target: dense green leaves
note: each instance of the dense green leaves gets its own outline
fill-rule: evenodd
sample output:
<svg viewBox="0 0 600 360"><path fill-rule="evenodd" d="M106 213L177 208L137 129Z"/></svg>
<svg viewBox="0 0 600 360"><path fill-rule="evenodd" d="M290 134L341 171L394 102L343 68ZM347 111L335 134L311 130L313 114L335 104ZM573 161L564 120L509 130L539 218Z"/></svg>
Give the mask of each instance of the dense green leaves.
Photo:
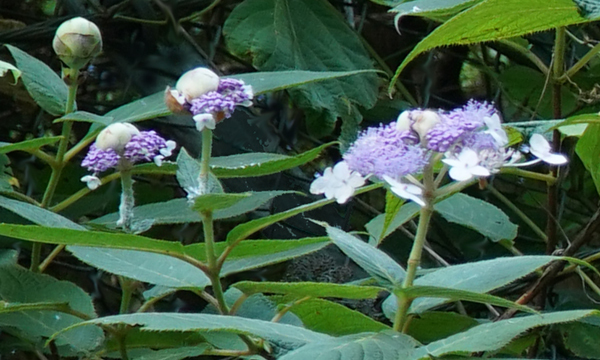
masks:
<svg viewBox="0 0 600 360"><path fill-rule="evenodd" d="M409 355L418 344L415 340L404 334L391 332L382 332L380 333L365 333L345 336L329 340L306 345L281 357L281 360L303 360L307 359L322 360L394 360L407 358Z"/></svg>
<svg viewBox="0 0 600 360"><path fill-rule="evenodd" d="M96 316L91 298L82 289L67 281L59 281L47 275L33 273L21 267L16 264L16 253L12 251L2 251L0 255L0 299L12 303L20 303L22 308L17 311L0 311L0 326L18 328L34 340L38 337L48 337L67 327L82 322L80 317L50 308L44 308L33 304L52 302L56 304L64 304L81 315L92 318ZM99 328L88 326L82 328L77 333L64 334L57 338L58 345L68 345L79 352L89 350L99 345L103 338L102 332ZM8 310L5 306L3 310Z"/></svg>
<svg viewBox="0 0 600 360"><path fill-rule="evenodd" d="M22 71L22 80L27 90L39 106L49 113L56 116L64 114L68 94L68 90L66 85L60 77L51 69L47 65L23 51L11 45L6 46L15 60L18 68Z"/></svg>
<svg viewBox="0 0 600 360"><path fill-rule="evenodd" d="M448 221L459 224L477 231L495 242L502 240L512 240L516 237L518 227L510 221L507 215L501 210L495 206L482 200L474 198L462 193L458 193L435 205L435 211L442 215Z"/></svg>
<svg viewBox="0 0 600 360"><path fill-rule="evenodd" d="M414 48L398 68L391 84L390 88L406 66L420 54L436 47L451 45L461 45L509 38L569 25L577 24L589 21L580 15L576 6L571 0L531 0L527 1L515 0L487 0L457 15L440 26Z"/></svg>
<svg viewBox="0 0 600 360"><path fill-rule="evenodd" d="M600 152L600 124L590 124L577 143L576 150L577 154L591 175L597 190L600 194L600 158L598 155Z"/></svg>
<svg viewBox="0 0 600 360"><path fill-rule="evenodd" d="M400 286L405 276L405 271L398 263L382 251L339 229L327 226L326 230L332 241L335 244L349 257L378 281L381 285L392 288Z"/></svg>
<svg viewBox="0 0 600 360"><path fill-rule="evenodd" d="M286 70L340 71L347 71L373 69L373 65L358 37L329 3L317 0L304 0L291 2L280 0L253 0L243 2L237 6L225 22L224 33L229 49L238 56L250 59L255 67L263 71ZM316 84L301 86L290 93L298 105L307 110L309 129L318 134L326 134L332 131L337 117L352 119L359 116L356 105L369 108L374 105L377 93L377 77L370 74L362 74L338 80L330 80Z"/></svg>

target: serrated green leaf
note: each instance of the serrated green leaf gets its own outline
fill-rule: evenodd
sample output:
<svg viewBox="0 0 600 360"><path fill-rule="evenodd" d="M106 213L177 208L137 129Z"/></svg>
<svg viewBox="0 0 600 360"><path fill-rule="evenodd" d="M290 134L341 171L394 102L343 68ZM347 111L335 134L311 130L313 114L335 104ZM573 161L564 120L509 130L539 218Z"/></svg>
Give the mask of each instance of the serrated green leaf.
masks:
<svg viewBox="0 0 600 360"><path fill-rule="evenodd" d="M483 0L416 0L402 3L389 10L391 12L397 13L395 21L399 21L400 17L408 15L424 17L434 19L440 19L455 15L460 12L482 1Z"/></svg>
<svg viewBox="0 0 600 360"><path fill-rule="evenodd" d="M16 85L21 75L21 71L13 65L9 63L4 61L0 61L0 77L1 77L5 76L8 71L10 71L14 79L14 84L12 85Z"/></svg>
<svg viewBox="0 0 600 360"><path fill-rule="evenodd" d="M67 304L72 309L91 318L96 317L91 298L80 288L70 282L57 280L47 275L30 272L16 264L16 251L3 251L0 266L0 298L5 301L17 303L30 304L42 302L50 302ZM47 309L24 309L16 312L0 312L0 326L16 327L21 330L29 337L48 337L59 331L82 321L79 317L59 311L51 311ZM95 348L103 339L103 333L98 327L84 327L80 332L62 335L58 338L57 345L63 345L67 344L77 351L85 351Z"/></svg>
<svg viewBox="0 0 600 360"><path fill-rule="evenodd" d="M373 64L359 38L348 26L340 15L329 3L317 0L303 0L291 2L280 0L249 0L236 6L225 22L223 31L229 49L238 56L250 59L253 65L260 70L289 70L346 71L373 69ZM290 92L296 103L306 111L308 124L320 121L320 126L312 128L322 135L331 132L336 118L350 116L357 113L356 104L368 109L374 105L377 97L377 76L369 74L362 74L338 80L329 80L318 84L304 85Z"/></svg>
<svg viewBox="0 0 600 360"><path fill-rule="evenodd" d="M56 123L67 121L86 122L93 123L97 123L106 126L114 122L114 118L109 116L104 116L98 115L84 111L77 111L65 115L59 118L54 121Z"/></svg>
<svg viewBox="0 0 600 360"><path fill-rule="evenodd" d="M15 60L17 66L22 72L22 80L25 87L29 93L39 106L52 115L58 116L64 114L68 95L68 90L67 86L57 74L44 63L16 47L7 44L6 46Z"/></svg>
<svg viewBox="0 0 600 360"><path fill-rule="evenodd" d="M291 295L295 295L301 297L307 296L314 297L325 297L354 299L373 299L386 289L372 286L365 286L342 284L328 283L306 282L285 283L281 282L257 282L243 281L231 285L248 295L259 293L265 293Z"/></svg>
<svg viewBox="0 0 600 360"><path fill-rule="evenodd" d="M386 194L386 203L384 215L384 220L383 227L380 234L377 238L381 238L386 233L392 222L402 207L405 203L405 200L397 196L391 191L387 189Z"/></svg>
<svg viewBox="0 0 600 360"><path fill-rule="evenodd" d="M140 281L172 288L183 289L202 289L211 283L208 277L198 268L183 260L163 254L132 250L113 249L75 246L68 246L67 250L80 260L99 269Z"/></svg>
<svg viewBox="0 0 600 360"><path fill-rule="evenodd" d="M516 237L518 229L517 225L511 222L507 215L501 210L495 206L489 203L462 193L458 193L434 205L435 211L443 216L447 221L459 224L477 231L494 242L505 240L512 240Z"/></svg>
<svg viewBox="0 0 600 360"><path fill-rule="evenodd" d="M590 124L585 131L577 143L576 148L576 152L586 168L590 173L591 175L597 190L600 194L600 158L598 155L600 152L600 124Z"/></svg>
<svg viewBox="0 0 600 360"><path fill-rule="evenodd" d="M60 215L37 206L27 203L0 196L0 206L15 213L20 216L36 224L52 228L61 228L79 230L85 231L85 228ZM43 228L37 227L37 230L44 231Z"/></svg>
<svg viewBox="0 0 600 360"><path fill-rule="evenodd" d="M500 258L446 267L427 274L415 280L414 285L443 287L480 293L486 293L510 283L559 258L551 256L520 256L522 257ZM447 302L446 300L430 298L417 298L413 303L410 309L410 313L421 313L431 308ZM383 304L384 313L388 318L393 319L396 309L396 298L393 294Z"/></svg>
<svg viewBox="0 0 600 360"><path fill-rule="evenodd" d="M177 168L176 177L181 187L189 194L197 195L199 193L200 185L199 174L200 176L201 164L196 160L190 156L186 150L182 148L177 158ZM209 172L209 176L207 188L208 193L223 193L223 188L219 181L215 178L213 174Z"/></svg>
<svg viewBox="0 0 600 360"><path fill-rule="evenodd" d="M251 193L242 193L236 194L232 193L214 194L209 194L201 195L195 198L194 201L193 209L199 212L208 211L221 210L235 205L241 201L251 196Z"/></svg>
<svg viewBox="0 0 600 360"><path fill-rule="evenodd" d="M580 15L576 5L570 0L531 0L527 1L515 0L486 0L455 16L437 28L411 51L397 69L389 88L392 89L402 70L421 53L437 47L451 45L463 45L510 38L570 25L580 24L589 21Z"/></svg>
<svg viewBox="0 0 600 360"><path fill-rule="evenodd" d="M211 170L218 178L247 177L262 176L281 172L307 163L315 159L326 148L337 143L331 142L294 156L288 156L279 154L259 153L251 153L212 158L211 161Z"/></svg>
<svg viewBox="0 0 600 360"><path fill-rule="evenodd" d="M419 298L423 297L438 298L442 298L454 301L464 300L474 302L487 304L516 309L526 312L535 313L535 311L530 308L496 296L469 291L449 288L445 287L412 285L411 287L403 289L396 289L395 292L397 295L402 294L410 298Z"/></svg>
<svg viewBox="0 0 600 360"><path fill-rule="evenodd" d="M328 335L314 332L303 328L290 325L232 316L204 314L164 313L140 313L123 315L109 316L84 322L62 332L78 331L79 327L87 324L106 325L112 325L125 324L133 326L140 326L139 331L166 331L170 330L183 331L223 331L260 337L276 343L283 343L298 346L311 342L329 339ZM61 334L57 333L54 337Z"/></svg>
<svg viewBox="0 0 600 360"><path fill-rule="evenodd" d="M289 311L298 316L306 328L317 332L335 336L340 336L353 334L370 331L375 332L390 330L390 327L374 320L363 314L338 303L322 299L309 299L293 303L297 300L297 296L272 296L271 298L281 306L288 306L294 303Z"/></svg>
<svg viewBox="0 0 600 360"><path fill-rule="evenodd" d="M306 345L287 354L280 358L280 360L304 360L308 359L327 360L394 360L407 358L419 343L406 334L390 332L372 333L364 333L345 336L326 341L314 343Z"/></svg>
<svg viewBox="0 0 600 360"><path fill-rule="evenodd" d="M183 198L178 199L174 199L164 202L148 204L140 206L134 208L134 221L153 220L155 225L189 223L196 223L202 221L201 216L190 208L188 199ZM296 193L293 191L265 191L263 192L252 192L251 195L228 208L217 210L213 213L213 220L217 220L226 219L238 216L254 210L276 197L287 194ZM119 217L119 213L111 213L91 221L90 223L102 225L111 228L116 228L116 223Z"/></svg>
<svg viewBox="0 0 600 360"><path fill-rule="evenodd" d="M59 136L53 137L46 137L38 138L30 140L26 140L18 143L10 143L0 142L0 154L8 153L13 151L24 150L33 150L38 149L46 145L54 144L59 141L63 137Z"/></svg>
<svg viewBox="0 0 600 360"><path fill-rule="evenodd" d="M382 285L389 288L400 287L406 274L405 270L395 261L382 251L343 231L333 227L326 226L326 230L332 242L336 245L349 257L374 278Z"/></svg>
<svg viewBox="0 0 600 360"><path fill-rule="evenodd" d="M476 326L466 331L432 343L416 350L410 358L414 360L441 356L451 354L462 354L483 351L492 351L497 350L508 344L513 338L526 331L533 328L548 325L574 321L591 316L596 317L600 316L599 311L589 310L575 310L571 311L565 311L526 316L517 318L508 319Z"/></svg>
<svg viewBox="0 0 600 360"><path fill-rule="evenodd" d="M580 322L571 322L573 323L562 324L559 326L559 330L564 340L564 345L574 354L579 357L590 359L600 359L600 345L597 340L600 336L600 327Z"/></svg>

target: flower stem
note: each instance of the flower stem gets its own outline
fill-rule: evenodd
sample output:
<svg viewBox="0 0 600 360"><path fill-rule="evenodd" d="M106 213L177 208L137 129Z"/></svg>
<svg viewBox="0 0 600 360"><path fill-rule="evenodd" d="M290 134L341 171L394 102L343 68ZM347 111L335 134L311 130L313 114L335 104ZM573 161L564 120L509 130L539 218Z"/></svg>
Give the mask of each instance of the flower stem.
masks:
<svg viewBox="0 0 600 360"><path fill-rule="evenodd" d="M122 163L120 166L122 190L121 197L121 202L119 208L119 218L117 225L122 226L125 232L130 233L132 232L133 215L133 209L135 205L135 201L133 189L133 182L131 168L131 164L127 160L121 159L120 162Z"/></svg>
<svg viewBox="0 0 600 360"><path fill-rule="evenodd" d="M200 194L205 194L209 192L209 185L210 163L211 154L212 146L212 130L205 128L202 131L202 146L201 163L201 167L199 176L200 188Z"/></svg>
<svg viewBox="0 0 600 360"><path fill-rule="evenodd" d="M412 249L407 262L407 269L405 278L402 285L403 289L411 287L416 276L417 269L420 263L423 249L426 241L426 237L433 212L435 185L433 171L431 164L424 169L423 178L423 184L425 188L423 198L425 205L421 208L419 222ZM413 299L402 294L397 294L398 306L397 306L393 329L397 331L403 330L407 320L408 311Z"/></svg>
<svg viewBox="0 0 600 360"><path fill-rule="evenodd" d="M51 202L61 176L62 171L65 165L64 159L71 133L73 121L65 121L62 128L61 139L59 142L57 153L53 162L48 162L51 166L52 170L51 175L43 196L40 206L44 208L48 208ZM78 85L79 69L64 68L64 77L68 85L68 95L64 110L65 115L74 111ZM32 247L30 270L34 272L39 272L39 267L41 254L42 244L35 242Z"/></svg>
<svg viewBox="0 0 600 360"><path fill-rule="evenodd" d="M514 167L504 167L500 169L500 174L509 174L518 176L535 180L543 181L549 184L556 182L556 178L550 174L543 174L535 172L529 171Z"/></svg>
<svg viewBox="0 0 600 360"><path fill-rule="evenodd" d="M119 314L125 314L129 313L129 310L134 287L135 281L122 276L118 276L121 287L122 293Z"/></svg>

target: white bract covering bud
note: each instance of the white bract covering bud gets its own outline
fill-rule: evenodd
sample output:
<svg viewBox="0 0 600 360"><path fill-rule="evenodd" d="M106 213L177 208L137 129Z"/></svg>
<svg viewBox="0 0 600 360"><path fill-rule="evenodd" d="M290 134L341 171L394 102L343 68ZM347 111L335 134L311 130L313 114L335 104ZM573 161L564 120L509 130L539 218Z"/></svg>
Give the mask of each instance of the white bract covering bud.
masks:
<svg viewBox="0 0 600 360"><path fill-rule="evenodd" d="M69 67L75 69L79 69L86 65L90 60L101 52L102 48L102 37L99 29L93 22L81 17L76 17L62 23L57 30L53 42L53 46L54 50L61 60Z"/></svg>
<svg viewBox="0 0 600 360"><path fill-rule="evenodd" d="M219 84L219 76L212 71L206 68L199 67L191 70L183 74L176 83L176 91L188 101L199 97L211 91L217 91ZM173 96L176 98L179 96Z"/></svg>
<svg viewBox="0 0 600 360"><path fill-rule="evenodd" d="M127 123L114 123L102 130L98 135L95 144L97 148L103 150L112 149L118 152L122 152L129 141L131 140L132 136L140 134L139 130L134 125Z"/></svg>
<svg viewBox="0 0 600 360"><path fill-rule="evenodd" d="M397 119L396 128L399 131L412 130L418 134L420 138L424 138L429 130L441 121L441 119L437 112L430 110L408 110L401 113Z"/></svg>

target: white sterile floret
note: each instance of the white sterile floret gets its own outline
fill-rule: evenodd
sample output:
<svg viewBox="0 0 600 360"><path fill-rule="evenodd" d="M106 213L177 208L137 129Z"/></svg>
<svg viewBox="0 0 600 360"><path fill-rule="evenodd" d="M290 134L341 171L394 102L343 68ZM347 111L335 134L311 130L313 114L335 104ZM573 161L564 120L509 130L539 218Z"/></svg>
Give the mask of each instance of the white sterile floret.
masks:
<svg viewBox="0 0 600 360"><path fill-rule="evenodd" d="M172 151L176 148L176 142L171 140L169 140L165 142L166 147L159 150L160 154L165 157L168 157L172 155Z"/></svg>
<svg viewBox="0 0 600 360"><path fill-rule="evenodd" d="M113 149L118 152L122 152L127 144L131 139L133 135L139 135L140 133L138 129L134 125L127 123L114 123L105 128L99 133L95 142L96 147L101 150Z"/></svg>
<svg viewBox="0 0 600 360"><path fill-rule="evenodd" d="M567 159L564 155L552 153L550 143L540 134L535 134L531 136L529 146L529 150L533 155L537 157L541 160L547 163L555 165L561 165L567 163Z"/></svg>
<svg viewBox="0 0 600 360"><path fill-rule="evenodd" d="M487 127L486 133L492 136L498 146L502 147L507 145L509 141L508 137L506 133L502 128L500 119L499 115L495 113L490 117L484 117L484 122Z"/></svg>
<svg viewBox="0 0 600 360"><path fill-rule="evenodd" d="M403 183L396 180L386 175L382 176L386 182L391 186L391 191L401 198L407 199L413 201L421 206L425 206L425 203L421 196L422 194L422 189L416 185Z"/></svg>
<svg viewBox="0 0 600 360"><path fill-rule="evenodd" d="M187 101L191 101L193 99L198 98L211 91L217 91L219 84L219 76L209 69L201 67L190 70L182 75L177 82L175 88ZM178 96L174 95L177 100Z"/></svg>
<svg viewBox="0 0 600 360"><path fill-rule="evenodd" d="M341 161L332 168L330 167L326 168L322 176L317 177L312 183L310 187L310 192L313 194L324 194L327 199L335 198L338 203L341 204L345 203L354 193L355 189L363 185L365 180L358 172L349 170L347 162Z"/></svg>
<svg viewBox="0 0 600 360"><path fill-rule="evenodd" d="M193 116L193 120L195 121L196 127L198 131L202 131L205 128L212 130L216 128L216 123L215 119L212 114L200 114Z"/></svg>
<svg viewBox="0 0 600 360"><path fill-rule="evenodd" d="M490 172L488 169L480 165L480 160L478 155L473 149L465 148L454 158L446 158L441 161L450 166L449 174L451 178L457 181L463 181L468 180L476 176L489 176Z"/></svg>
<svg viewBox="0 0 600 360"><path fill-rule="evenodd" d="M83 176L80 180L86 183L87 187L91 190L95 190L96 189L101 185L101 182L99 178L95 176L91 175L85 175L87 176Z"/></svg>

